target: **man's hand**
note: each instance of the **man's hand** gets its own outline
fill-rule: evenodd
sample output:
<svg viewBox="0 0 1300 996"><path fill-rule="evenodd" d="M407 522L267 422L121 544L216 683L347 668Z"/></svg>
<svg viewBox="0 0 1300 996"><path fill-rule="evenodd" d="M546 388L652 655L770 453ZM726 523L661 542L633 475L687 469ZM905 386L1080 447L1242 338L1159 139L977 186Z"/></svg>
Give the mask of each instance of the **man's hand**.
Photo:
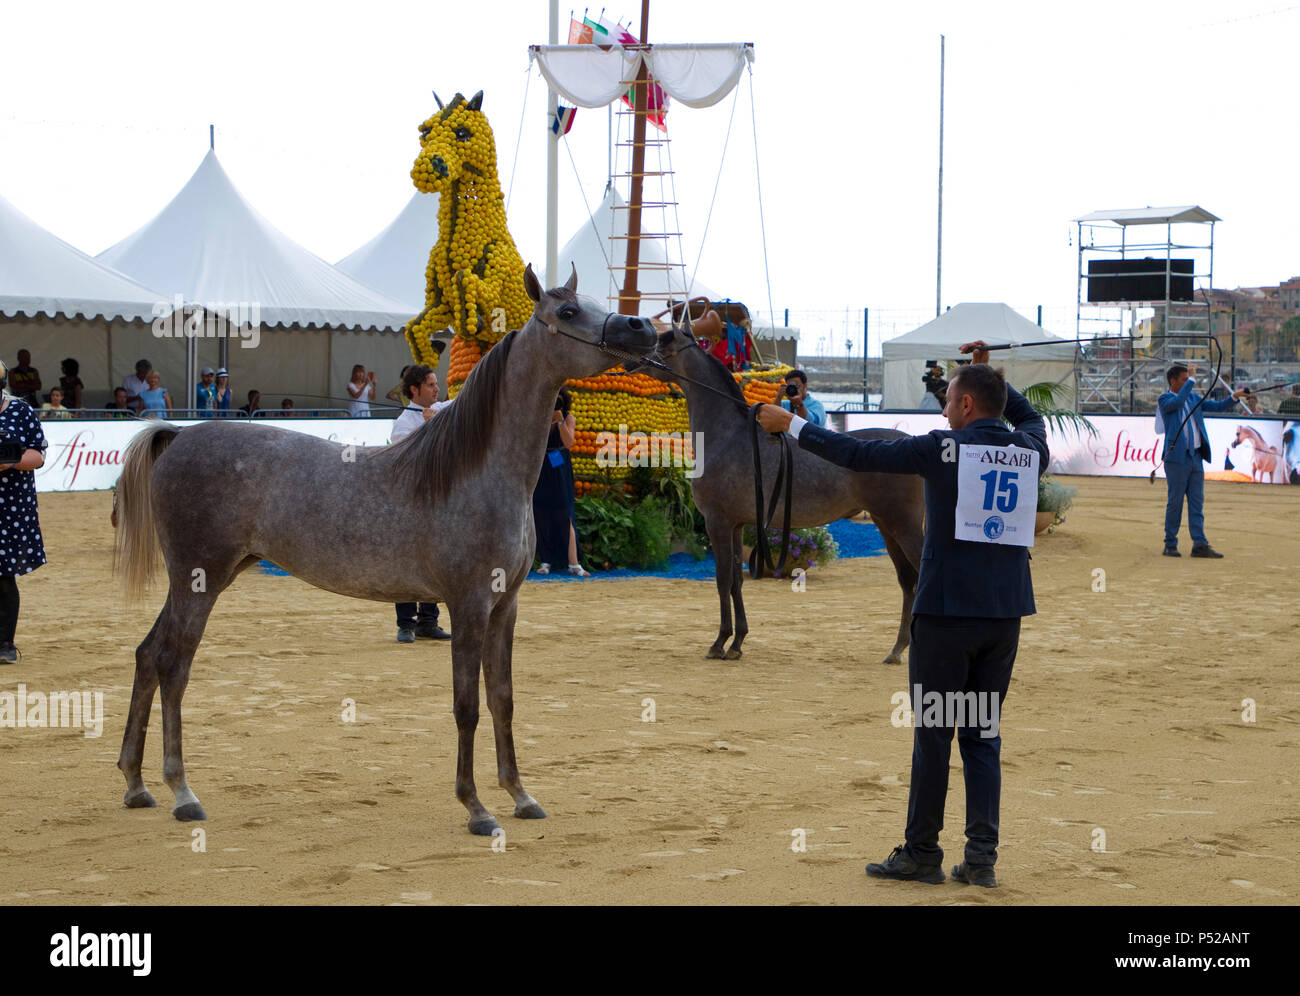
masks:
<svg viewBox="0 0 1300 996"><path fill-rule="evenodd" d="M963 354L973 353L972 362L978 364L987 364L989 361L989 351L986 343L982 340L978 340L962 344L959 348L959 352Z"/></svg>
<svg viewBox="0 0 1300 996"><path fill-rule="evenodd" d="M429 421L435 414L434 410L431 407L422 409L422 416L424 421Z"/></svg>
<svg viewBox="0 0 1300 996"><path fill-rule="evenodd" d="M768 432L777 433L787 430L791 424L793 413L777 405L765 404L758 409L757 419L760 425Z"/></svg>
<svg viewBox="0 0 1300 996"><path fill-rule="evenodd" d="M1243 397L1252 395L1249 389L1239 389L1232 394L1233 400L1237 400Z"/></svg>

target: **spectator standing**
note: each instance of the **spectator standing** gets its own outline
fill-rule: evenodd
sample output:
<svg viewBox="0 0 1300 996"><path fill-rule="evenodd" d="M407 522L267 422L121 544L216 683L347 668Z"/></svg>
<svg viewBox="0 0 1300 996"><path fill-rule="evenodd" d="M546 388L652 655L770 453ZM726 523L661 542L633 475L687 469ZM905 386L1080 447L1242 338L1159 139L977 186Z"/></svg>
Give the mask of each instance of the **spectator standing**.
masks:
<svg viewBox="0 0 1300 996"><path fill-rule="evenodd" d="M394 421L389 442L397 443L414 432L452 402L437 403L439 389L436 374L425 364L408 365L403 378L402 391L409 403ZM439 610L436 602L410 602L395 604L398 630L397 643L413 643L417 637L438 640L448 640L452 636L438 625Z"/></svg>
<svg viewBox="0 0 1300 996"><path fill-rule="evenodd" d="M125 387L119 387L115 389L113 401L109 404L108 409L111 418L118 418L134 416L135 412L128 402L128 393Z"/></svg>
<svg viewBox="0 0 1300 996"><path fill-rule="evenodd" d="M30 351L22 349L17 352L17 364L9 373L9 383L12 394L28 403L33 408L40 406L39 395L42 385L38 370L31 365Z"/></svg>
<svg viewBox="0 0 1300 996"><path fill-rule="evenodd" d="M79 362L73 358L67 358L62 361L61 366L60 388L62 389L64 403L67 408L79 409L83 407L82 399L83 383L79 377Z"/></svg>
<svg viewBox="0 0 1300 996"><path fill-rule="evenodd" d="M232 395L229 386L229 378L228 371L224 368L216 370L215 381L215 407L217 411L229 412L232 404Z"/></svg>
<svg viewBox="0 0 1300 996"><path fill-rule="evenodd" d="M567 562L569 574L587 578L590 574L581 566L576 536L574 484L570 449L575 440L576 422L571 410L571 397L567 389L562 389L555 403L545 456L533 496L533 506L540 574L551 574L552 566Z"/></svg>
<svg viewBox="0 0 1300 996"><path fill-rule="evenodd" d="M353 368L347 388L350 399L349 406L349 416L354 417L369 417L370 411L370 402L375 400L376 389L375 382L376 378L374 372L367 374L364 365L357 364Z"/></svg>
<svg viewBox="0 0 1300 996"><path fill-rule="evenodd" d="M256 390L250 390L248 393L248 402L245 406L241 406L239 410L250 416L260 410L260 392Z"/></svg>
<svg viewBox="0 0 1300 996"><path fill-rule="evenodd" d="M1283 414L1295 414L1300 413L1300 382L1296 382L1291 385L1291 396L1284 398L1280 403L1278 409L1278 413Z"/></svg>
<svg viewBox="0 0 1300 996"><path fill-rule="evenodd" d="M142 415L146 417L165 417L171 414L173 407L169 392L160 385L160 375L157 370L150 369L146 378L147 388L140 395L143 406Z"/></svg>
<svg viewBox="0 0 1300 996"><path fill-rule="evenodd" d="M148 388L147 377L149 372L153 369L151 363L146 359L139 359L135 365L135 374L125 378L122 386L127 392L127 400L137 414L141 413L144 407L142 396Z"/></svg>
<svg viewBox="0 0 1300 996"><path fill-rule="evenodd" d="M35 570L46 562L38 518L34 471L44 465L46 442L41 426L30 405L4 391L6 370L0 362L0 434L25 447L18 463L0 465L0 518L5 528L0 529L0 663L16 663L20 656L14 644L20 601L16 578Z"/></svg>
<svg viewBox="0 0 1300 996"><path fill-rule="evenodd" d="M204 367L201 373L201 382L196 388L196 394L194 407L202 414L212 412L215 408L217 391L214 381L216 371L210 367Z"/></svg>

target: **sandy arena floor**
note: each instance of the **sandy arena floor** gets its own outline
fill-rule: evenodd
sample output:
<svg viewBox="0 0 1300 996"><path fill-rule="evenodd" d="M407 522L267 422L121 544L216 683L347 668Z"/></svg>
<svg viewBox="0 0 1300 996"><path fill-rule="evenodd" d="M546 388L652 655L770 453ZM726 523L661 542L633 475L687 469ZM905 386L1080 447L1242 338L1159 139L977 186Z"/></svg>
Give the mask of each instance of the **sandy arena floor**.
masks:
<svg viewBox="0 0 1300 996"><path fill-rule="evenodd" d="M98 740L71 729L0 729L0 903L370 904L445 903L1295 904L1300 897L1300 699L1295 608L1300 488L1208 485L1208 535L1228 557L1218 562L1159 557L1164 489L1141 480L1084 479L1069 521L1034 551L1038 615L1027 620L1002 724L1004 771L999 890L870 881L862 868L903 841L911 731L891 726L891 695L906 688L905 669L880 665L896 625L899 595L887 558L847 561L813 572L802 595L779 581L745 585L752 630L739 663L703 659L718 622L713 583L652 580L525 585L515 646L516 732L525 784L551 815L545 822L513 820L508 796L496 786L490 721L484 705L476 747L479 793L507 831L505 852L469 834L453 789L455 738L447 644L396 645L392 606L344 599L290 579L247 572L217 604L184 701L188 775L210 818L205 824L176 823L161 775L161 715L156 697L144 774L161 807L127 811L117 762L135 652L163 599L124 609L111 568L108 493L43 494L40 509L51 563L21 582L20 665L0 668L0 691L102 689L106 719ZM950 864L960 859L964 798L956 749L943 842ZM357 722L341 721L344 698L357 701ZM642 722L644 699L654 698L656 722ZM1242 721L1243 699L1256 702L1255 722ZM795 829L806 830L806 852L792 850ZM1105 570L1105 592L1093 591L1094 569ZM206 852L193 849L195 828L205 831Z"/></svg>

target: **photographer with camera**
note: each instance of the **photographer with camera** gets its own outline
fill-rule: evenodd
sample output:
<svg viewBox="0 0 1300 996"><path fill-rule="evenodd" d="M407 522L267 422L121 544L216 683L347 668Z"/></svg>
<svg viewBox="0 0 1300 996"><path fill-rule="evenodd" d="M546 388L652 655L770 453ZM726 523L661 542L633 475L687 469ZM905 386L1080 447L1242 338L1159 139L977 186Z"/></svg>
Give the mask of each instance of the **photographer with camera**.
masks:
<svg viewBox="0 0 1300 996"><path fill-rule="evenodd" d="M31 572L46 562L37 513L37 499L33 472L44 465L46 442L39 420L28 403L11 395L6 391L8 371L0 362L0 663L16 663L20 657L14 643L19 610L19 595L16 578Z"/></svg>
<svg viewBox="0 0 1300 996"><path fill-rule="evenodd" d="M922 399L920 406L920 410L942 412L946 403L946 393L948 386L948 381L944 379L942 366L939 361L926 361L926 371L922 378L926 392Z"/></svg>
<svg viewBox="0 0 1300 996"><path fill-rule="evenodd" d="M785 376L786 384L781 406L801 418L815 425L824 427L826 423L825 407L809 395L807 387L807 377L803 370L795 369Z"/></svg>

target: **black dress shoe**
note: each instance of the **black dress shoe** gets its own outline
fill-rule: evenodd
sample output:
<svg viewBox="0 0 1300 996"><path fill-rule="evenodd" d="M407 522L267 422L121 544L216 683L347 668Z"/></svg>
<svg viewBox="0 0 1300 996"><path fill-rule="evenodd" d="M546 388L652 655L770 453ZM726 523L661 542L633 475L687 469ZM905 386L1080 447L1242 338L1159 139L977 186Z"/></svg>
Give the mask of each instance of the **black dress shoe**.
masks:
<svg viewBox="0 0 1300 996"><path fill-rule="evenodd" d="M963 861L962 865L952 867L951 877L954 881L989 888L997 888L997 883L992 866L982 865L973 866Z"/></svg>
<svg viewBox="0 0 1300 996"><path fill-rule="evenodd" d="M415 627L414 634L417 638L442 640L450 640L452 635L437 625L420 624Z"/></svg>
<svg viewBox="0 0 1300 996"><path fill-rule="evenodd" d="M1165 546L1162 552L1164 556L1175 557L1180 557L1181 555L1176 546Z"/></svg>
<svg viewBox="0 0 1300 996"><path fill-rule="evenodd" d="M915 881L931 884L941 884L945 879L944 872L939 864L922 865L916 862L907 852L904 845L895 848L884 862L867 864L866 872L870 877Z"/></svg>
<svg viewBox="0 0 1300 996"><path fill-rule="evenodd" d="M413 630L406 628L398 628L397 639L397 643L415 643L415 637Z"/></svg>
<svg viewBox="0 0 1300 996"><path fill-rule="evenodd" d="M1224 555L1216 551L1208 544L1193 546L1191 553L1191 557L1222 559Z"/></svg>

